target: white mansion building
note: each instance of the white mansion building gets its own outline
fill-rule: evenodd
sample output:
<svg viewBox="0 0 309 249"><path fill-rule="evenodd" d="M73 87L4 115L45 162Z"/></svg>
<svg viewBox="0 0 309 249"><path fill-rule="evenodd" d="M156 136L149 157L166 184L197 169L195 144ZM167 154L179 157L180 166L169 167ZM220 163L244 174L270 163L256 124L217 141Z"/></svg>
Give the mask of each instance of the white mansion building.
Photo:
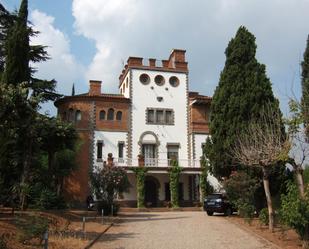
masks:
<svg viewBox="0 0 309 249"><path fill-rule="evenodd" d="M161 66L157 65L156 59L149 59L144 65L145 59L137 57L129 57L125 66L119 78L119 94L111 94L101 93L101 81L90 81L90 88L88 93L64 97L55 103L62 118L73 122L83 142L81 150L78 156L79 169L65 180L66 198L72 201L84 202L89 194L89 172L96 166L102 166L109 153L113 154L115 167L123 167L127 170L131 186L129 193L124 193L119 201L125 206L136 206L137 195L135 174L131 171L129 167L138 167L138 155L143 155L145 166L149 168L145 181L145 202L152 206L164 206L170 199L168 169L172 158L177 158L179 164L183 169L180 179L179 192L181 205L190 206L199 201L199 190L200 158L202 154L202 148L209 133L208 123L211 98L201 95L197 92L189 92L188 66L185 60L185 50L174 49L171 53L168 60L162 60Z"/></svg>

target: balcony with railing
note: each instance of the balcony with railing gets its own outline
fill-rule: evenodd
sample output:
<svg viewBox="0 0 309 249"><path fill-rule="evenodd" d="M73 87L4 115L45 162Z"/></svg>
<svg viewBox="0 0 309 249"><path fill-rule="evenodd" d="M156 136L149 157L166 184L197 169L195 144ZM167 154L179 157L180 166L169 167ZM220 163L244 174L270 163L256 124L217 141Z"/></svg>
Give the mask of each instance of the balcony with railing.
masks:
<svg viewBox="0 0 309 249"><path fill-rule="evenodd" d="M126 167L137 167L142 165L146 167L153 167L164 168L171 167L173 162L173 160L169 159L147 158L143 159L142 160L137 158L136 159L128 158L113 158L113 163L115 166ZM179 166L183 167L194 168L200 168L200 160L199 160L178 159L177 161Z"/></svg>

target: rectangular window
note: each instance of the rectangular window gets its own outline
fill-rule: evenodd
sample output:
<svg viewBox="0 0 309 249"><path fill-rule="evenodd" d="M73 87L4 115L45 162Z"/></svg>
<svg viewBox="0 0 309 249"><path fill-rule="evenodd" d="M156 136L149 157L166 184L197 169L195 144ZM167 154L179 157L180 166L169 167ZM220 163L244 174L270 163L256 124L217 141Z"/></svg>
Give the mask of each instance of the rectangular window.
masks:
<svg viewBox="0 0 309 249"><path fill-rule="evenodd" d="M97 159L102 159L103 149L103 141L98 141L97 144Z"/></svg>
<svg viewBox="0 0 309 249"><path fill-rule="evenodd" d="M118 145L118 157L119 159L123 159L124 155L124 142L119 142Z"/></svg>
<svg viewBox="0 0 309 249"><path fill-rule="evenodd" d="M168 124L173 124L173 120L172 111L168 110L166 110L165 115L165 123Z"/></svg>
<svg viewBox="0 0 309 249"><path fill-rule="evenodd" d="M157 110L156 113L156 123L163 124L164 122L164 115L162 114L164 114L163 110Z"/></svg>
<svg viewBox="0 0 309 249"><path fill-rule="evenodd" d="M145 166L155 166L157 164L156 155L156 146L153 144L143 144L142 149L142 153L144 157Z"/></svg>
<svg viewBox="0 0 309 249"><path fill-rule="evenodd" d="M168 165L172 165L170 164L174 161L178 161L179 157L178 155L179 153L179 145L167 145L167 153Z"/></svg>
<svg viewBox="0 0 309 249"><path fill-rule="evenodd" d="M147 124L154 124L169 125L173 125L174 123L174 114L173 110L169 109L161 109L151 108L147 108L146 113Z"/></svg>
<svg viewBox="0 0 309 249"><path fill-rule="evenodd" d="M154 110L150 110L152 109L148 110L147 115L147 119L148 123L154 123L155 119L154 118Z"/></svg>

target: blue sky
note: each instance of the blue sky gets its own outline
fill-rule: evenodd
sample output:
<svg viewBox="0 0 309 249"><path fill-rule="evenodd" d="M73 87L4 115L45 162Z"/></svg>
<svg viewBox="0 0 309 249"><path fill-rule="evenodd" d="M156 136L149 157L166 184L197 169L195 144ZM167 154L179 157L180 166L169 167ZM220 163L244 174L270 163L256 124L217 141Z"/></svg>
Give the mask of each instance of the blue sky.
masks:
<svg viewBox="0 0 309 249"><path fill-rule="evenodd" d="M45 0L29 0L29 10L30 14L33 10L38 10L43 12L50 16L52 16L55 18L54 22L54 26L65 34L70 38L71 51L82 63L86 65L90 63L95 53L95 46L94 42L88 39L83 36L76 33L73 26L74 22L74 18L72 15L72 1L66 0L55 0L51 1ZM19 8L20 0L3 0L3 3L6 8L12 11ZM79 49L82 47L84 49Z"/></svg>
<svg viewBox="0 0 309 249"><path fill-rule="evenodd" d="M128 56L137 56L148 58L166 59L172 48L179 48L186 49L190 72L189 76L190 90L199 91L203 94L211 96L218 83L219 77L225 61L224 51L229 41L235 34L240 25L246 26L256 37L258 60L266 65L268 76L273 84L273 91L280 101L282 111L286 115L288 98L294 95L300 97L300 64L309 32L309 0L246 0L183 0L150 1L134 0L29 0L29 18L37 30L42 33L31 42L49 46L48 51L52 59L45 63L35 65L39 70L38 76L49 79L54 77L58 82L58 91L63 94L69 94L74 81L77 94L88 90L88 81L92 79L103 80L103 92L117 92L118 76L122 69L122 62L127 60ZM9 11L19 7L20 0L2 0L3 4ZM55 109L52 104L44 105L44 110L50 110L50 114L55 114Z"/></svg>

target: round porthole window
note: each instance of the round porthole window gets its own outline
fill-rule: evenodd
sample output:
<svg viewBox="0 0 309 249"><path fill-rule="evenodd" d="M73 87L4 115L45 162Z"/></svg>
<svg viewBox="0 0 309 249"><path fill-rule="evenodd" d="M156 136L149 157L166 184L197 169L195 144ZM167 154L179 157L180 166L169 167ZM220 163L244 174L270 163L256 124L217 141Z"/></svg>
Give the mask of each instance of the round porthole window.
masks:
<svg viewBox="0 0 309 249"><path fill-rule="evenodd" d="M169 78L169 82L171 86L176 87L179 85L179 79L175 76L173 76Z"/></svg>
<svg viewBox="0 0 309 249"><path fill-rule="evenodd" d="M149 84L150 80L150 78L148 74L141 74L139 78L140 82L145 85Z"/></svg>
<svg viewBox="0 0 309 249"><path fill-rule="evenodd" d="M154 80L156 84L160 86L164 85L165 81L164 77L161 75L157 75Z"/></svg>

